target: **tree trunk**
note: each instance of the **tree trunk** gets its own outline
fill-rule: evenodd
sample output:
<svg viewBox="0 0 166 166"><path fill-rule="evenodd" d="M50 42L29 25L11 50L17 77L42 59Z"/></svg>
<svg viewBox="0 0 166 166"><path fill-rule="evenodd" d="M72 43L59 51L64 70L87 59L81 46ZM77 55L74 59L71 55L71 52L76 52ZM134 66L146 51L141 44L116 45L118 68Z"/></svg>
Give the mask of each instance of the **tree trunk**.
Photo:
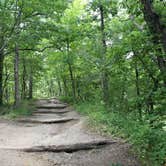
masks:
<svg viewBox="0 0 166 166"><path fill-rule="evenodd" d="M9 103L9 97L10 93L9 95L8 81L10 77L10 74L8 72L7 65L5 65L4 68L4 72L5 78L3 82L3 95L6 103Z"/></svg>
<svg viewBox="0 0 166 166"><path fill-rule="evenodd" d="M79 78L75 79L77 80L77 84L76 82L77 88L77 97L79 101L81 98L81 90L80 83L81 85L80 80Z"/></svg>
<svg viewBox="0 0 166 166"><path fill-rule="evenodd" d="M72 67L70 63L68 63L70 76L72 86L73 98L76 99L75 86L75 80L74 79Z"/></svg>
<svg viewBox="0 0 166 166"><path fill-rule="evenodd" d="M49 87L50 91L49 89L50 93L50 97L53 97L54 95L54 89L53 91L54 87L52 86L54 86L52 78L49 83Z"/></svg>
<svg viewBox="0 0 166 166"><path fill-rule="evenodd" d="M140 0L140 1L143 6L143 10L142 8L144 15L145 21L146 21L150 30L153 35L153 40L154 44L158 45L161 44L163 45L164 54L166 54L166 26L162 22L160 17L153 9L152 5L152 1L148 0ZM163 77L164 84L166 87L166 60L165 55L162 55L162 49L160 48L158 48L158 52L159 51L157 56L158 66Z"/></svg>
<svg viewBox="0 0 166 166"><path fill-rule="evenodd" d="M71 81L72 89L72 94L75 101L76 97L76 92L75 79L74 78L72 66L70 60L69 54L69 50L70 46L69 45L69 41L67 41L67 48L68 60L68 64L70 77Z"/></svg>
<svg viewBox="0 0 166 166"><path fill-rule="evenodd" d="M21 92L22 99L26 99L26 73L27 75L26 68L25 59L23 56L22 63L23 61L23 66L22 79L22 94Z"/></svg>
<svg viewBox="0 0 166 166"><path fill-rule="evenodd" d="M147 23L149 27L149 28L153 34L155 38L158 42L162 44L165 52L166 54L166 28L164 24L163 22L162 24L160 17L153 9L152 3L153 3L152 1L148 0L140 0L143 6L143 11L145 20Z"/></svg>
<svg viewBox="0 0 166 166"><path fill-rule="evenodd" d="M101 58L102 58L103 64L104 65L102 71L102 75L101 73L102 77L101 79L102 87L103 95L103 99L106 105L109 105L109 84L108 86L109 82L109 78L108 73L105 67L106 57L106 48L107 50L106 41L105 34L104 29L105 31L104 15L104 10L102 5L101 4L99 8L100 10L100 18L101 26L100 24L101 28L102 42L102 44L103 46Z"/></svg>
<svg viewBox="0 0 166 166"><path fill-rule="evenodd" d="M0 54L0 105L4 104L3 103L3 68L4 58L3 51L1 51Z"/></svg>
<svg viewBox="0 0 166 166"><path fill-rule="evenodd" d="M68 95L68 91L66 78L63 78L63 83L64 95L67 96Z"/></svg>
<svg viewBox="0 0 166 166"><path fill-rule="evenodd" d="M58 83L59 95L60 97L62 94L62 89L60 79L58 79L57 82Z"/></svg>
<svg viewBox="0 0 166 166"><path fill-rule="evenodd" d="M33 97L33 77L32 66L30 70L29 83L29 99L32 99Z"/></svg>
<svg viewBox="0 0 166 166"><path fill-rule="evenodd" d="M14 75L15 89L15 94L14 99L15 97L15 102L14 103L15 107L18 107L19 105L20 100L19 91L19 49L17 43L15 46L15 50L14 65Z"/></svg>
<svg viewBox="0 0 166 166"><path fill-rule="evenodd" d="M137 62L136 60L135 65L135 79L136 77L135 82L136 87L137 99L137 108L139 112L140 120L142 120L142 108L140 100L140 94L139 79L139 72Z"/></svg>

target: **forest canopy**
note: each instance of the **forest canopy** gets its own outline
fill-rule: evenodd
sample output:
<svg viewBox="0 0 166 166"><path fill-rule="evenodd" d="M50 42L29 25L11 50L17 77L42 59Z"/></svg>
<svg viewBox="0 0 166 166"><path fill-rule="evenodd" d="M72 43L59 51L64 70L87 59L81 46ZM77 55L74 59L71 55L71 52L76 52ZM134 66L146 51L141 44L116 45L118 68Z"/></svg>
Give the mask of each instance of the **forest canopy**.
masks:
<svg viewBox="0 0 166 166"><path fill-rule="evenodd" d="M127 117L133 117L129 120L137 121L148 127L148 133L144 133L146 138L149 142L145 146L146 151L155 152L151 157L156 163L163 164L165 159L166 150L163 142L165 122L166 92L166 0L65 0L0 0L0 105L12 105L19 107L20 102L24 100L28 100L33 98L52 97L58 96L65 101L73 103L81 103L85 102L96 103L103 106L107 112L113 112L122 114ZM158 140L158 147L152 144Z"/></svg>

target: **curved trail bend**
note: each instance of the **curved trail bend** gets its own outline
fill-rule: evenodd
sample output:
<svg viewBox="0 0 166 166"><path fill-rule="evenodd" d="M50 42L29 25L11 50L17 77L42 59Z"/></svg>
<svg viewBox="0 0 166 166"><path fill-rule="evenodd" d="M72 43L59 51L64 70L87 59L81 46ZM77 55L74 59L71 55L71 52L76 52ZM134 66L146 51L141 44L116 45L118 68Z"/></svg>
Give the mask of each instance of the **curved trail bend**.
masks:
<svg viewBox="0 0 166 166"><path fill-rule="evenodd" d="M40 100L35 104L37 105L36 110L31 117L17 119L16 121L9 121L0 119L0 166L110 166L114 165L121 166L140 166L135 157L129 153L130 146L117 139L109 138L105 138L89 131L85 126L86 120L73 110L65 104L62 103L56 99L52 99L48 100Z"/></svg>

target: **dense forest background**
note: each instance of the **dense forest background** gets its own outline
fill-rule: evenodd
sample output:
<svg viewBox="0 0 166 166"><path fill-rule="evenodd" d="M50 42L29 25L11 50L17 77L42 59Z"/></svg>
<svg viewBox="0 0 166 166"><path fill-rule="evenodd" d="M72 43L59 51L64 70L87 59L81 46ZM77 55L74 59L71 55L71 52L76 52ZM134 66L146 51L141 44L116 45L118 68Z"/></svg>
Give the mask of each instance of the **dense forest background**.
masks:
<svg viewBox="0 0 166 166"><path fill-rule="evenodd" d="M63 100L67 102L74 103L77 109L89 115L95 125L99 125L102 132L114 134L125 138L134 145L136 150L146 165L164 165L166 154L166 148L165 141L166 135L165 131L166 85L166 0L160 0L72 0L33 0L29 1L21 0L0 0L0 106L13 104L17 109L22 101L34 98L49 97L59 96Z"/></svg>

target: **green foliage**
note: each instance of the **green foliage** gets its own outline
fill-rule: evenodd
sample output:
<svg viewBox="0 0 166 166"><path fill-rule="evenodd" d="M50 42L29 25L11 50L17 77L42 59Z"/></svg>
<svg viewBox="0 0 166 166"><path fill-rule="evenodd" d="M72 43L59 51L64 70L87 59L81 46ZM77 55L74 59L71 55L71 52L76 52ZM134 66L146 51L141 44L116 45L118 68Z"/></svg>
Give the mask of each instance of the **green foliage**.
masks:
<svg viewBox="0 0 166 166"><path fill-rule="evenodd" d="M85 0L75 0L71 1L61 0L37 0L27 1L19 0L15 1L11 0L0 1L0 92L3 92L1 101L9 106L0 108L1 115L9 112L8 117L15 117L32 114L27 105L21 107L15 110L8 109L14 102L14 92L15 80L14 75L18 74L19 79L18 84L19 93L18 95L21 100L28 99L33 95L35 97L52 97L59 96L62 101L70 103L83 102L87 103L77 105L80 112L84 112L88 115L93 126L98 126L103 133L111 133L128 139L136 148L142 158L151 161L155 165L162 164L164 160L165 150L164 140L166 133L162 131L165 126L166 88L165 89L166 80L165 51L164 46L165 28L166 18L165 1L156 0L150 1L146 4L139 0L95 0L91 1ZM18 73L13 73L15 48L16 43L18 47L19 58ZM107 106L108 113L103 102L105 100L104 93L108 96ZM156 17L150 17L149 11L143 11L151 8ZM143 6L143 5L151 5L148 7ZM94 101L101 101L97 103Z"/></svg>
<svg viewBox="0 0 166 166"><path fill-rule="evenodd" d="M147 121L139 121L134 113L128 113L128 114L120 112L110 112L106 111L103 105L99 102L93 103L86 102L84 103L76 104L75 106L76 110L82 114L87 115L89 120L89 125L94 129L99 132L103 134L109 134L127 139L133 146L135 150L139 155L142 159L145 165L156 166L160 166L165 163L166 147L165 140L166 136L166 132L162 129L152 129L150 125Z"/></svg>
<svg viewBox="0 0 166 166"><path fill-rule="evenodd" d="M8 108L8 111L5 113L4 118L11 119L19 118L20 117L24 117L32 115L33 110L34 112L34 108L32 102L31 100L31 102L27 101L22 101L18 108L13 108L15 109L11 108Z"/></svg>
<svg viewBox="0 0 166 166"><path fill-rule="evenodd" d="M60 95L59 100L66 103L73 103L74 101L72 97L62 96L61 97Z"/></svg>
<svg viewBox="0 0 166 166"><path fill-rule="evenodd" d="M11 107L7 105L4 105L0 106L0 116L4 115L9 113L9 107Z"/></svg>

